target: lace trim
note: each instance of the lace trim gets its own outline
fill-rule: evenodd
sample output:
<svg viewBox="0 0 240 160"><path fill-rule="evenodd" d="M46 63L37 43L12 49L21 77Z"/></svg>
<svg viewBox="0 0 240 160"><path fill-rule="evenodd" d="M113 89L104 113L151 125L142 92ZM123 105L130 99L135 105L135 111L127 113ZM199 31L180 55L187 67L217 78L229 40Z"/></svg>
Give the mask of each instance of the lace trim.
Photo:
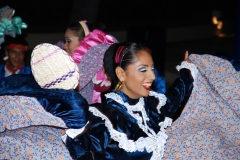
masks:
<svg viewBox="0 0 240 160"><path fill-rule="evenodd" d="M172 121L173 120L167 117L166 117L164 121L159 123L160 129L160 131L156 134L152 129L148 127L147 122L149 119L146 113L144 106L144 102L143 98L140 98L138 103L135 105L130 105L122 100L122 99L118 94L114 93L109 93L105 95L108 98L110 98L126 107L129 114L137 120L138 126L149 136L147 137L140 137L137 141L129 140L128 139L126 134L116 131L107 117L95 108L91 107L89 109L94 115L100 117L104 120L105 120L105 125L108 129L110 133L111 138L116 141L119 142L119 147L123 149L128 152L140 151L144 151L145 148L148 153L153 152L153 154L151 158L153 160L160 160L163 156L164 150L164 146L166 142L167 136L164 129L171 125ZM166 104L166 99L165 95L159 94L155 92L151 91L150 95L155 97L159 99L159 103L157 107L160 113L160 107ZM138 113L134 113L134 111L138 111L142 113L142 117Z"/></svg>
<svg viewBox="0 0 240 160"><path fill-rule="evenodd" d="M124 102L121 97L121 96L115 93L109 93L104 95L106 96L104 97L112 99L117 102L125 106L128 110L135 111L141 111L143 107L144 103L144 102L143 98L140 98L138 103L135 105L129 105L129 104Z"/></svg>
<svg viewBox="0 0 240 160"><path fill-rule="evenodd" d="M143 106L144 105L139 106L139 103L140 103L144 104L143 99L144 98L140 98L139 102L137 104L133 106L128 104L129 103L124 103L122 99L118 94L112 93L107 93L109 94L105 94L106 99L107 98L110 98L121 104L123 104L125 107L125 105L129 105L132 109L134 111L141 111L141 109ZM156 92L152 91L150 91L149 94L151 96L153 96L159 100L159 105L158 103L157 109L159 114L161 113L160 111L161 107L165 105L167 100L166 96L164 94L160 94Z"/></svg>
<svg viewBox="0 0 240 160"><path fill-rule="evenodd" d="M154 97L159 99L159 103L157 107L157 110L159 114L161 114L160 110L162 106L164 106L166 103L167 99L165 95L164 94L160 94L156 92L152 91L151 90L149 95L151 96L155 96Z"/></svg>
<svg viewBox="0 0 240 160"><path fill-rule="evenodd" d="M165 127L166 129L169 125L170 127L172 123L172 119L168 117L165 117L164 122L160 122L159 125L161 128L160 129L161 131L165 131Z"/></svg>
<svg viewBox="0 0 240 160"><path fill-rule="evenodd" d="M127 108L128 113L137 120L138 125L149 137L153 137L157 135L156 134L152 129L148 127L147 122L149 119L147 115L144 107L145 105L144 101L142 97L140 98L138 103L135 105L130 105L122 100L121 96L115 93L109 93L105 95L107 97L105 98L110 98L123 105ZM160 109L165 103L166 105L166 99L165 95L162 95L152 91L149 92L150 96L155 96L153 97L159 98L159 103L157 107L158 112L160 113ZM134 111L138 111L142 113L142 116L137 113L134 113Z"/></svg>
<svg viewBox="0 0 240 160"><path fill-rule="evenodd" d="M153 152L151 159L152 160L159 160L163 157L164 151L164 146L168 137L165 132L164 126L168 126L168 124L167 123L169 122L170 118L164 119L167 121L166 122L164 121L160 131L155 136L151 137L141 137L136 141L130 140L128 139L126 134L124 133L122 133L114 129L113 126L108 118L97 109L94 107L90 107L89 110L91 112L96 116L100 117L103 120L105 120L105 126L108 128L111 138L119 143L118 146L128 152L140 151L143 152L145 148L148 153Z"/></svg>
<svg viewBox="0 0 240 160"><path fill-rule="evenodd" d="M190 70L192 75L194 79L196 79L199 72L196 66L192 63L188 63L187 61L183 61L179 67L179 64L176 68L178 71L183 68L186 68Z"/></svg>

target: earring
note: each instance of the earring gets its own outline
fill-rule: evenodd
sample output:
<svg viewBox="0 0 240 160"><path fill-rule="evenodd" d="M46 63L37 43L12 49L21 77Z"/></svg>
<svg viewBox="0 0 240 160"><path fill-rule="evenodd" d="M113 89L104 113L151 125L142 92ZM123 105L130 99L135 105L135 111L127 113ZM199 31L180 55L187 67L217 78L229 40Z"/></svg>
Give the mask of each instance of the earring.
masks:
<svg viewBox="0 0 240 160"><path fill-rule="evenodd" d="M119 91L120 90L122 86L122 82L120 81L119 81L116 86L115 89L115 91Z"/></svg>

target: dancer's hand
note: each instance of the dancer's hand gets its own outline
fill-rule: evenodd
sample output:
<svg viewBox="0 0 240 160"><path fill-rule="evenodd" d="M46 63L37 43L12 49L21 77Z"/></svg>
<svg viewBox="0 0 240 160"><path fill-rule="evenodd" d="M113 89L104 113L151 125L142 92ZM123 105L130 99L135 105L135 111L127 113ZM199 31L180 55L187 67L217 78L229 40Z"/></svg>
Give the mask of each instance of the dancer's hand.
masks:
<svg viewBox="0 0 240 160"><path fill-rule="evenodd" d="M186 62L191 63L193 62L188 58L189 54L187 50L184 55L184 61L188 61Z"/></svg>

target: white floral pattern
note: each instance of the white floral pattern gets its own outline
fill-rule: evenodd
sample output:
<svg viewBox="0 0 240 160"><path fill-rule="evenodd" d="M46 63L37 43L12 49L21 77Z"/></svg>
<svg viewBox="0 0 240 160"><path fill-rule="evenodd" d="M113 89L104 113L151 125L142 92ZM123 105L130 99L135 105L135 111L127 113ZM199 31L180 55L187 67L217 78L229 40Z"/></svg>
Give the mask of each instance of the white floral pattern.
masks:
<svg viewBox="0 0 240 160"><path fill-rule="evenodd" d="M67 149L63 143L61 139L61 135L65 133L66 126L62 119L56 117L49 113L45 111L36 98L27 97L21 96L0 96L0 159L52 159L50 160L64 159L65 160L72 159Z"/></svg>
<svg viewBox="0 0 240 160"><path fill-rule="evenodd" d="M237 72L228 61L220 58L209 55L199 55L191 54L189 57L199 70L199 74L194 80L194 88L190 97L180 117L166 131L169 137L165 147L164 160L198 160L202 159L213 160L219 159L220 160L235 160L240 159L240 125L239 121L240 109L240 72Z"/></svg>

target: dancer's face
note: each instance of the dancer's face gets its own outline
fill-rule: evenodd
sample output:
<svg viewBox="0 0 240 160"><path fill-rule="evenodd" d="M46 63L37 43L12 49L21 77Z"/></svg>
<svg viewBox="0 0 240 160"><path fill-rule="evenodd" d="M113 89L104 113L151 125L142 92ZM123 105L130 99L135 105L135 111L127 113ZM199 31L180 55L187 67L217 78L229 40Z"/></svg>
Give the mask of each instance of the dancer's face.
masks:
<svg viewBox="0 0 240 160"><path fill-rule="evenodd" d="M79 45L81 41L79 41L79 37L78 37L74 35L74 31L73 31L69 29L67 29L65 33L65 39L64 50L69 54L71 54L76 50Z"/></svg>
<svg viewBox="0 0 240 160"><path fill-rule="evenodd" d="M8 57L9 62L12 67L14 67L14 68L19 66L23 64L24 62L25 53L21 48L17 48L18 47L14 48L11 49L7 50L6 49L6 54Z"/></svg>
<svg viewBox="0 0 240 160"><path fill-rule="evenodd" d="M123 87L122 85L121 91L128 95L131 98L136 99L144 96L148 96L152 84L155 79L154 70L154 64L151 56L147 51L143 50L142 50L138 52L137 57L138 60L134 62L135 63L129 65L125 71L122 70L123 73L124 71L123 75L120 80L123 82Z"/></svg>

